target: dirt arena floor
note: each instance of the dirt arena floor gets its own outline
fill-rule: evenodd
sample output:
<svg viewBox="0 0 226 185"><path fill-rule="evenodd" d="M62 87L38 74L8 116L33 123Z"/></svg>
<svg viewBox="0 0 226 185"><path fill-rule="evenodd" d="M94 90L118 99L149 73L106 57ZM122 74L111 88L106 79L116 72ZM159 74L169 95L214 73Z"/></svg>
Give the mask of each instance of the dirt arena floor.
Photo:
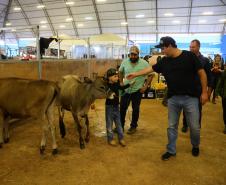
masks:
<svg viewBox="0 0 226 185"><path fill-rule="evenodd" d="M223 128L223 124L220 99L219 98L216 105L209 103L204 106L203 115L203 124L201 132L200 157L193 157L191 154L191 146L189 138L189 133L181 133L181 121L179 127L179 135L177 145L177 156L169 161L162 161L160 157L165 150L165 146L167 142L166 130L167 126L167 109L161 105L161 100L142 100L138 131L133 135L124 134L127 146L123 148L119 145L116 147L109 146L106 141L105 132L104 105L104 100L100 100L96 101L96 111L90 110L91 139L85 150L80 150L78 142L78 136L74 127L72 116L68 113L66 114L67 130L67 134L65 139L60 138L58 126L57 125L57 140L59 147L59 153L56 157L51 155L51 139L49 136L47 148L45 155L40 156L39 151L39 145L41 137L41 128L39 122L31 120L26 120L13 122L11 126L11 136L10 143L5 145L0 151L0 185L226 185L226 135L222 133ZM126 129L128 129L130 116L127 117ZM58 124L56 110L56 118L55 123ZM131 109L129 109L129 115L131 115Z"/></svg>

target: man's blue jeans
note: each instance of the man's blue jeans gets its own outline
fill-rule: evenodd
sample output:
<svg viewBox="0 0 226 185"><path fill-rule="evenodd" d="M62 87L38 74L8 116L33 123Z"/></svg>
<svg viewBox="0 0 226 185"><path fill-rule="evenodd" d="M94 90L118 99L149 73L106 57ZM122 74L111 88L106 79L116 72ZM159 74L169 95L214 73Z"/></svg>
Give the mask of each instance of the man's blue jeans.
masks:
<svg viewBox="0 0 226 185"><path fill-rule="evenodd" d="M120 117L119 106L117 105L118 106L112 105L105 105L105 113L106 123L107 137L108 141L111 141L113 139L114 135L112 128L113 123L114 121L117 131L118 135L118 139L120 140L123 139L123 132L121 124Z"/></svg>
<svg viewBox="0 0 226 185"><path fill-rule="evenodd" d="M181 111L183 110L186 116L186 120L190 129L190 135L191 143L193 147L199 147L200 141L200 134L199 113L199 100L198 98L185 95L178 95L172 97L168 99L168 126L169 126L167 130L168 138L167 152L174 154L176 153L176 142L178 134L177 129L178 131L178 127L180 115Z"/></svg>

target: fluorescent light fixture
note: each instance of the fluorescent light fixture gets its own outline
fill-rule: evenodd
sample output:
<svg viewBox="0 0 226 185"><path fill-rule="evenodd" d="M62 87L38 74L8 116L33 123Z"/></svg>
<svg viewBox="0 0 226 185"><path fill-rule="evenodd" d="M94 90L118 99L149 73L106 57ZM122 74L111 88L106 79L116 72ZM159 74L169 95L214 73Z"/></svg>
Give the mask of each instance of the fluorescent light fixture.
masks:
<svg viewBox="0 0 226 185"><path fill-rule="evenodd" d="M167 16L170 17L175 15L172 13L165 13L164 16Z"/></svg>
<svg viewBox="0 0 226 185"><path fill-rule="evenodd" d="M58 27L62 28L65 28L65 25L61 25Z"/></svg>
<svg viewBox="0 0 226 185"><path fill-rule="evenodd" d="M40 24L46 24L48 22L44 21L40 21Z"/></svg>
<svg viewBox="0 0 226 185"><path fill-rule="evenodd" d="M47 28L47 26L46 25L42 25L41 28Z"/></svg>
<svg viewBox="0 0 226 185"><path fill-rule="evenodd" d="M22 9L19 7L14 7L15 12L16 11L20 11Z"/></svg>
<svg viewBox="0 0 226 185"><path fill-rule="evenodd" d="M94 46L93 49L96 50L94 51L98 53L98 51L99 53L101 48L98 46Z"/></svg>
<svg viewBox="0 0 226 185"><path fill-rule="evenodd" d="M121 22L121 25L128 25L128 23L126 22Z"/></svg>
<svg viewBox="0 0 226 185"><path fill-rule="evenodd" d="M66 21L68 22L74 20L71 18L67 18Z"/></svg>
<svg viewBox="0 0 226 185"><path fill-rule="evenodd" d="M45 5L39 5L36 7L40 9L45 7Z"/></svg>
<svg viewBox="0 0 226 185"><path fill-rule="evenodd" d="M9 22L8 22L4 25L9 26L13 25Z"/></svg>
<svg viewBox="0 0 226 185"><path fill-rule="evenodd" d="M142 14L138 14L137 16L136 14L136 18L142 18L146 15Z"/></svg>
<svg viewBox="0 0 226 185"><path fill-rule="evenodd" d="M179 20L175 20L171 22L174 24L179 24L181 22Z"/></svg>
<svg viewBox="0 0 226 185"><path fill-rule="evenodd" d="M219 22L226 22L226 19L220 19Z"/></svg>
<svg viewBox="0 0 226 185"><path fill-rule="evenodd" d="M75 3L73 1L69 1L64 4L68 5L73 5Z"/></svg>
<svg viewBox="0 0 226 185"><path fill-rule="evenodd" d="M106 2L106 0L96 0L96 2Z"/></svg>
<svg viewBox="0 0 226 185"><path fill-rule="evenodd" d="M16 32L16 29L13 29L10 31L15 32Z"/></svg>
<svg viewBox="0 0 226 185"><path fill-rule="evenodd" d="M154 20L150 20L146 22L149 24L152 24L156 22Z"/></svg>
<svg viewBox="0 0 226 185"><path fill-rule="evenodd" d="M93 17L85 17L85 20L93 20Z"/></svg>
<svg viewBox="0 0 226 185"><path fill-rule="evenodd" d="M203 12L202 15L213 15L213 12L209 11L207 12Z"/></svg>
<svg viewBox="0 0 226 185"><path fill-rule="evenodd" d="M208 21L204 20L199 20L198 23L206 23Z"/></svg>
<svg viewBox="0 0 226 185"><path fill-rule="evenodd" d="M76 25L78 26L76 27L83 27L85 25L81 23L80 23Z"/></svg>

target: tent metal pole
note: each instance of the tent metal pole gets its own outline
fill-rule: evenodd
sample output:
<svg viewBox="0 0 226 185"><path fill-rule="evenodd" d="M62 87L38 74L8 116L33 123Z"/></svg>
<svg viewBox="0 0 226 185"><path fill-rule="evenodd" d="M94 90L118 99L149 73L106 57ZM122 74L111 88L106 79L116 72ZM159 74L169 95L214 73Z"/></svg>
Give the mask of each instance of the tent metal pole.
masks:
<svg viewBox="0 0 226 185"><path fill-rule="evenodd" d="M60 59L60 40L58 35L58 31L57 33L58 45L58 59Z"/></svg>
<svg viewBox="0 0 226 185"><path fill-rule="evenodd" d="M42 65L40 57L40 48L39 33L39 24L36 28L36 46L37 50L36 48L37 52L36 55L36 59L38 62L38 78L41 79L42 77Z"/></svg>

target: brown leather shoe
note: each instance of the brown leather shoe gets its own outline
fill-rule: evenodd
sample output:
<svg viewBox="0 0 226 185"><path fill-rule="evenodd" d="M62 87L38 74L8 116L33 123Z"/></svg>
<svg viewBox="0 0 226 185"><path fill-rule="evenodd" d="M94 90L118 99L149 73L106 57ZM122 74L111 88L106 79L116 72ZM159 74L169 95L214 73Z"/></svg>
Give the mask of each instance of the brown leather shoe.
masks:
<svg viewBox="0 0 226 185"><path fill-rule="evenodd" d="M108 144L112 146L116 146L117 145L115 140L110 140L112 141L108 141Z"/></svg>
<svg viewBox="0 0 226 185"><path fill-rule="evenodd" d="M122 140L119 140L119 144L124 147L126 146L125 140L124 139L120 139Z"/></svg>
<svg viewBox="0 0 226 185"><path fill-rule="evenodd" d="M130 127L127 132L127 134L134 134L136 132L136 128Z"/></svg>

